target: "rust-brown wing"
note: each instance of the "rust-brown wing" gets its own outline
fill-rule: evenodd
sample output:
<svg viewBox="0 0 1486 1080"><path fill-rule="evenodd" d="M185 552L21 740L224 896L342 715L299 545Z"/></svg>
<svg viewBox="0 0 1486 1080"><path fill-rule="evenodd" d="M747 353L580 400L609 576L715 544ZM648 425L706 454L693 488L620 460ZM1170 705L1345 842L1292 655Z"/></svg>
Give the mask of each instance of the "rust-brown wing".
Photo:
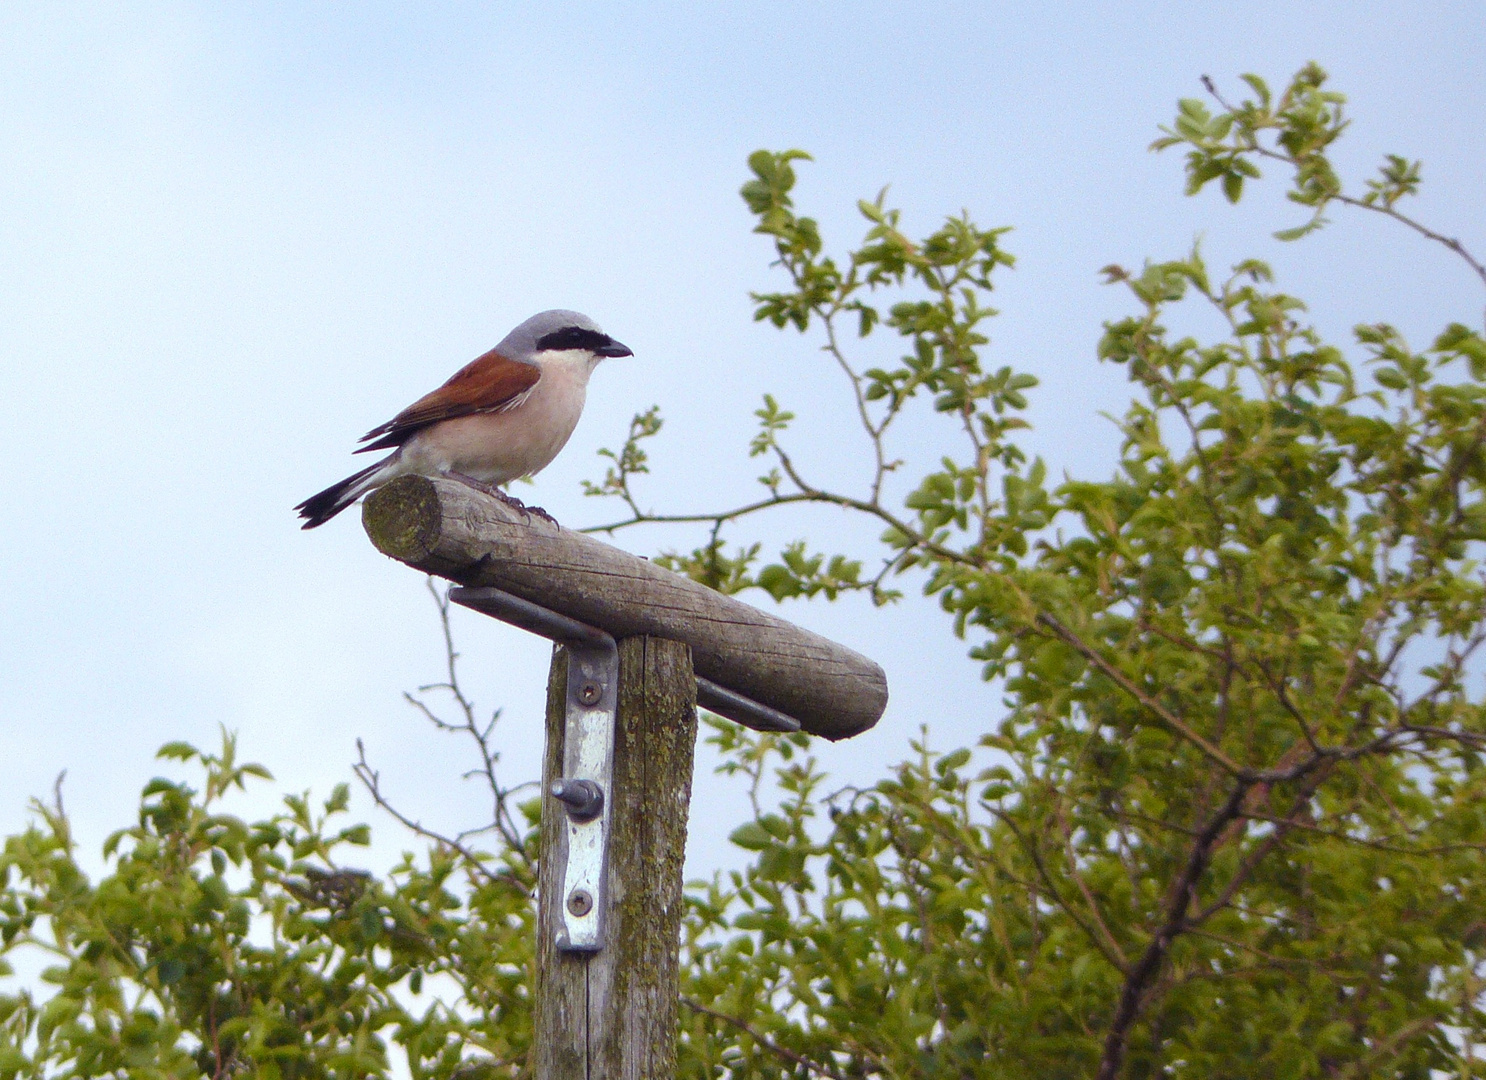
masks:
<svg viewBox="0 0 1486 1080"><path fill-rule="evenodd" d="M400 446L418 431L442 420L479 413L498 412L519 403L538 381L541 373L536 365L513 360L492 349L465 366L440 387L405 409L390 421L368 432L360 441L370 444L357 449L358 453Z"/></svg>

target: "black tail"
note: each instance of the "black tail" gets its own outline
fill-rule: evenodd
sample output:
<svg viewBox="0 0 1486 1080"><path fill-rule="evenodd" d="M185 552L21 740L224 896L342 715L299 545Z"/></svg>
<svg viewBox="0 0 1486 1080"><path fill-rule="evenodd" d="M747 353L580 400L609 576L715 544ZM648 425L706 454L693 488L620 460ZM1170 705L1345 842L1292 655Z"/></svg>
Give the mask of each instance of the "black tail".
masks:
<svg viewBox="0 0 1486 1080"><path fill-rule="evenodd" d="M388 459L384 459L312 496L294 508L304 522L302 529L310 529L325 523L355 501L374 485L365 482L386 464Z"/></svg>

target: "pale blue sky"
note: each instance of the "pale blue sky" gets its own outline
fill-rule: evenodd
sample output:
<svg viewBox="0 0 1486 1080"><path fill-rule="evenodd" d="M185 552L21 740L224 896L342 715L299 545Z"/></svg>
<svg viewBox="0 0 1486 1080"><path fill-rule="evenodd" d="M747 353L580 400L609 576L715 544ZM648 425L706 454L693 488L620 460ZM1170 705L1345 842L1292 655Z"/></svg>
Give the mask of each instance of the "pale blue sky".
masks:
<svg viewBox="0 0 1486 1080"><path fill-rule="evenodd" d="M1093 359L1101 321L1129 309L1121 293L1097 284L1100 266L1181 255L1199 233L1214 264L1266 256L1333 335L1360 320L1392 320L1421 342L1450 320L1480 317L1480 286L1444 254L1380 221L1347 219L1301 246L1281 247L1267 235L1301 216L1272 193L1232 211L1215 196L1182 199L1179 157L1144 149L1205 72L1231 88L1244 70L1281 82L1309 58L1326 65L1358 117L1339 157L1355 178L1391 151L1426 161L1421 215L1482 251L1486 12L1478 2L1446 4L269 4L10 3L0 9L0 387L9 417L0 554L0 825L13 830L60 769L86 845L127 820L159 744L180 737L211 746L222 723L280 777L263 795L346 780L359 735L405 804L434 824L469 824L484 805L455 775L464 759L432 738L398 695L439 675L439 641L420 577L372 552L352 514L302 535L289 507L352 469L352 442L542 307L583 309L637 353L600 369L578 435L530 494L571 526L608 518L577 486L635 411L658 402L668 418L645 498L659 509L692 509L748 494L756 466L742 455L759 395L771 390L803 416L793 446L817 476L848 482L853 450L836 383L809 341L751 323L747 290L770 287L769 254L736 194L752 149L806 147L799 200L840 248L860 234L853 204L888 183L913 232L965 207L983 224L1008 224L1019 267L1003 279L991 358L1039 375L1032 446L1056 468L1103 474L1115 437L1098 413L1123 407L1124 378ZM883 661L895 700L877 731L819 754L842 779L870 782L926 722L940 746L968 743L998 719L998 704L932 604L914 598L894 609L792 605L784 613ZM459 621L468 677L483 700L507 707L502 736L513 780L535 770L545 645L471 615ZM743 810L736 790L700 783L691 869L717 865L719 842ZM763 538L871 537L819 512L773 521ZM693 538L648 532L619 539L641 553ZM933 461L933 426L918 426L901 452ZM381 858L405 842L388 821L374 817Z"/></svg>

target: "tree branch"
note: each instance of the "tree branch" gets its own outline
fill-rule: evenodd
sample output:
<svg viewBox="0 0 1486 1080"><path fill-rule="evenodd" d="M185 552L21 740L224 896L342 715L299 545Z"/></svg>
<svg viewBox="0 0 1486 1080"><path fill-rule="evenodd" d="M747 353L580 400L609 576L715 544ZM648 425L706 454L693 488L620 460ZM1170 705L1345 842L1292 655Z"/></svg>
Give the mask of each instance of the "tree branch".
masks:
<svg viewBox="0 0 1486 1080"><path fill-rule="evenodd" d="M464 859L470 869L492 884L501 878L486 868L479 855L456 840L429 829L409 818L391 804L382 793L379 786L379 773L371 768L366 758L363 742L358 738L356 743L359 759L353 766L353 771L371 796L375 803L411 832L431 840L456 852Z"/></svg>
<svg viewBox="0 0 1486 1080"><path fill-rule="evenodd" d="M831 1065L814 1061L780 1045L745 1021L713 1009L683 994L680 1000L687 1008L720 1021L746 1034L763 1049L792 1064L803 1068L816 1075L827 1077L831 1080L848 1080L847 1076Z"/></svg>
<svg viewBox="0 0 1486 1080"><path fill-rule="evenodd" d="M1174 714L1141 690L1126 676L1053 615L1044 612L1037 614L1037 621L1050 629L1138 702L1156 715L1169 727L1232 775L1239 778L1252 779L1255 775L1252 770L1240 766Z"/></svg>
<svg viewBox="0 0 1486 1080"><path fill-rule="evenodd" d="M1239 814L1250 784L1238 783L1219 810L1208 822L1191 847L1185 867L1169 891L1161 922L1141 957L1126 975L1118 1003L1107 1034L1097 1074L1097 1080L1117 1080L1125 1056L1130 1030L1138 1016L1147 989L1159 973L1172 943L1186 925L1186 914L1195 896L1198 883L1207 869L1214 845L1229 823Z"/></svg>

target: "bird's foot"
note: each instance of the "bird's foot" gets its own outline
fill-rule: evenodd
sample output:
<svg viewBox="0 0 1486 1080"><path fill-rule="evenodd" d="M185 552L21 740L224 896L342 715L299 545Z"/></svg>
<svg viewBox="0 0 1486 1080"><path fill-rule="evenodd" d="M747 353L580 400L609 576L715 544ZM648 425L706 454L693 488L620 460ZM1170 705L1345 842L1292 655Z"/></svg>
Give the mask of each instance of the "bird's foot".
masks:
<svg viewBox="0 0 1486 1080"><path fill-rule="evenodd" d="M449 473L451 477L494 497L528 517L535 516L542 518L555 526L560 526L556 519L541 507L527 505L517 498L509 494L496 485L483 482L460 473Z"/></svg>
<svg viewBox="0 0 1486 1080"><path fill-rule="evenodd" d="M560 527L556 519L544 509L538 506L529 506L518 499L502 491L497 490L495 494L504 502L528 516L534 516L542 518L551 524Z"/></svg>

